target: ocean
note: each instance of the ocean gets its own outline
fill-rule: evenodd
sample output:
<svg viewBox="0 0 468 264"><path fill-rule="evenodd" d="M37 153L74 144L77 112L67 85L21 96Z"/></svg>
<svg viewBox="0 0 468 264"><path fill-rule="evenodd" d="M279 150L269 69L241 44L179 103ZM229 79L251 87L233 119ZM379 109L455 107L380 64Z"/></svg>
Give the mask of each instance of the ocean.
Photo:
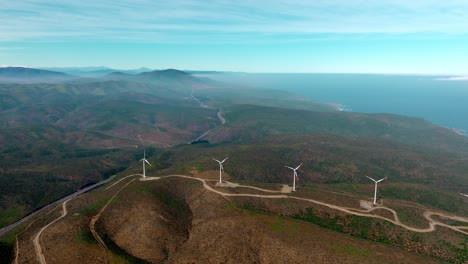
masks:
<svg viewBox="0 0 468 264"><path fill-rule="evenodd" d="M447 80L447 76L386 75L370 74L261 74L239 73L219 73L202 76L220 81L245 86L260 88L284 90L319 101L339 105L343 111L347 111L367 113L391 113L422 118L442 126L454 129L466 135L468 128L468 80Z"/></svg>

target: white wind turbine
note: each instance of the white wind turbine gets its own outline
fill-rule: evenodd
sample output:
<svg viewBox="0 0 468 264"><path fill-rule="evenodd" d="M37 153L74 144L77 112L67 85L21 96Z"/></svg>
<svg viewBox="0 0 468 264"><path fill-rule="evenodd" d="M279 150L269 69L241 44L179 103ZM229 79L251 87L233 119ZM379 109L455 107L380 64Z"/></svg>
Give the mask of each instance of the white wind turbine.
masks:
<svg viewBox="0 0 468 264"><path fill-rule="evenodd" d="M377 180L377 181L372 178L368 176L365 176L368 178L372 180L375 184L375 188L374 197L373 203L375 206L376 202L377 188L377 184L382 181L388 178L386 177L379 180Z"/></svg>
<svg viewBox="0 0 468 264"><path fill-rule="evenodd" d="M462 195L468 197L468 195L463 193L459 193Z"/></svg>
<svg viewBox="0 0 468 264"><path fill-rule="evenodd" d="M297 170L302 166L302 162L300 165L295 168L287 166L284 166L294 171L293 180L293 190L291 191L295 191L296 182L296 178L298 181Z"/></svg>
<svg viewBox="0 0 468 264"><path fill-rule="evenodd" d="M219 183L222 183L222 171L224 171L224 168L222 164L229 158L227 156L224 160L220 161L216 159L213 158L214 161L218 162L220 167L219 170Z"/></svg>
<svg viewBox="0 0 468 264"><path fill-rule="evenodd" d="M146 155L144 150L144 155L143 159L139 160L142 161L143 167L143 178L146 178L145 169L145 163L146 163L151 166L152 166L146 158Z"/></svg>

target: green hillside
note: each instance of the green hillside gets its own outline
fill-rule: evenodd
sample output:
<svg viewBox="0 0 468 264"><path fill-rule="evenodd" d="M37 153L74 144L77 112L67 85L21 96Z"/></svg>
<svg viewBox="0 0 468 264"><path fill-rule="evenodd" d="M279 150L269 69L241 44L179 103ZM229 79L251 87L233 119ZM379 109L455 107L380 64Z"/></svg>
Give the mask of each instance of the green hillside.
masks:
<svg viewBox="0 0 468 264"><path fill-rule="evenodd" d="M256 140L268 136L286 134L294 135L309 134L326 134L355 137L391 140L410 145L417 145L449 152L457 151L468 154L468 139L448 129L433 124L422 119L389 114L368 114L341 112L336 111L326 112L288 109L258 106L254 105L236 105L225 109L225 118L230 121L215 134L210 135L209 139L215 142L228 141L239 142Z"/></svg>
<svg viewBox="0 0 468 264"><path fill-rule="evenodd" d="M210 170L215 170L219 167L211 158L219 158L229 156L229 160L224 164L225 171L236 181L291 184L291 171L284 166L296 166L303 163L299 171L299 184L325 184L339 188L346 186L352 189L361 184L371 184L366 175L377 178L389 177L387 183L400 183L404 185L385 190L390 196L434 206L464 214L468 214L468 208L458 193L466 190L468 183L466 159L455 154L446 154L442 155L438 152L381 139L371 139L351 138L329 135L309 135L305 136L281 136L271 137L254 142L239 144L235 143L215 144L205 144L179 147L159 154L154 157L153 162L161 166L150 172L162 175L173 173L189 173L193 170L203 171Z"/></svg>

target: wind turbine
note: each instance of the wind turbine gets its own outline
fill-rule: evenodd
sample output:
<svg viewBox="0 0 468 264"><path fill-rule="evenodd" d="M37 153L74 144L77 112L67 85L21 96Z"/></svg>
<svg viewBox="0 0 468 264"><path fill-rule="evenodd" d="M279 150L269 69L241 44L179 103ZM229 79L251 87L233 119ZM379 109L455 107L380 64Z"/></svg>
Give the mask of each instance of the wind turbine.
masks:
<svg viewBox="0 0 468 264"><path fill-rule="evenodd" d="M295 168L287 166L284 166L294 171L293 182L293 191L295 191L296 179L296 177L298 181L297 170L302 166L302 162L300 165Z"/></svg>
<svg viewBox="0 0 468 264"><path fill-rule="evenodd" d="M468 197L468 195L463 193L459 193L462 195Z"/></svg>
<svg viewBox="0 0 468 264"><path fill-rule="evenodd" d="M374 198L373 203L375 206L376 202L377 188L377 184L382 181L388 178L386 177L379 180L377 180L377 181L372 178L368 176L365 176L368 178L374 182L375 182L375 187Z"/></svg>
<svg viewBox="0 0 468 264"><path fill-rule="evenodd" d="M224 160L220 161L216 159L213 158L214 161L218 162L220 167L219 172L219 183L222 183L222 171L224 171L224 168L222 164L229 158L227 156Z"/></svg>
<svg viewBox="0 0 468 264"><path fill-rule="evenodd" d="M146 155L144 150L144 155L143 159L139 160L142 161L143 167L143 178L146 178L145 169L145 163L146 163L151 166L152 166L146 158Z"/></svg>

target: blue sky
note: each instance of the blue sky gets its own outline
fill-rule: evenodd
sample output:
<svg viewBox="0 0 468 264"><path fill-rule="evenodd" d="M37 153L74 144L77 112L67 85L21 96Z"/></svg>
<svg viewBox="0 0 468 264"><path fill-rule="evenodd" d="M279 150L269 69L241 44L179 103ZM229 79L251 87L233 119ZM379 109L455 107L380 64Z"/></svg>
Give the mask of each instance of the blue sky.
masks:
<svg viewBox="0 0 468 264"><path fill-rule="evenodd" d="M130 1L90 0L0 0L0 65L20 65L33 67L106 66L123 69L145 67L156 69L167 68L256 72L338 72L363 73L468 74L468 1L412 0L382 0L376 1L362 0L214 1L173 0L169 1L139 0Z"/></svg>

